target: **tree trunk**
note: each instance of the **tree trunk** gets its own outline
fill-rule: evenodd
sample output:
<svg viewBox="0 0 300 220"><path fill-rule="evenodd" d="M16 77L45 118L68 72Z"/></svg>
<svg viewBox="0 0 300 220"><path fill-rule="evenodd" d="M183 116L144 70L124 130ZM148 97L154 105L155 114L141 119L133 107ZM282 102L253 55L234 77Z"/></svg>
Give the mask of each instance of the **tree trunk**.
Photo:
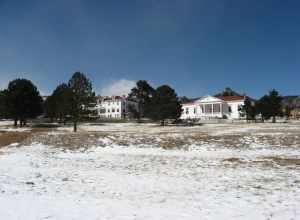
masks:
<svg viewBox="0 0 300 220"><path fill-rule="evenodd" d="M272 123L276 123L276 116L273 116L272 119Z"/></svg>
<svg viewBox="0 0 300 220"><path fill-rule="evenodd" d="M76 132L77 132L77 121L74 121L74 126L73 131Z"/></svg>
<svg viewBox="0 0 300 220"><path fill-rule="evenodd" d="M165 126L165 121L163 119L161 122L161 126Z"/></svg>

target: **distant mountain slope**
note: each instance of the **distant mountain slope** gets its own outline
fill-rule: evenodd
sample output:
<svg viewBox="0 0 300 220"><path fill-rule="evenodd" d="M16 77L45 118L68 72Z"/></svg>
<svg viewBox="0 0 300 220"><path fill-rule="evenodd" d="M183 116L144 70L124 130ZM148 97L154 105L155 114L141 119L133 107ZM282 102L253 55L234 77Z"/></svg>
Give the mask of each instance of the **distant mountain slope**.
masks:
<svg viewBox="0 0 300 220"><path fill-rule="evenodd" d="M292 108L300 108L300 96L284 96L282 102L283 106L288 106Z"/></svg>

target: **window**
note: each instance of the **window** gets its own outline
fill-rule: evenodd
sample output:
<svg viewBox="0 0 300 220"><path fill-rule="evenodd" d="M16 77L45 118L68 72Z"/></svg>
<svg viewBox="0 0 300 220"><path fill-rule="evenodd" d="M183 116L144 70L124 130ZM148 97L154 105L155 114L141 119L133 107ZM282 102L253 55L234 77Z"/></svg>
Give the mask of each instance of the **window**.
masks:
<svg viewBox="0 0 300 220"><path fill-rule="evenodd" d="M186 112L185 110L186 114L189 114L189 108L186 108Z"/></svg>
<svg viewBox="0 0 300 220"><path fill-rule="evenodd" d="M108 109L108 113L110 113L110 109Z"/></svg>
<svg viewBox="0 0 300 220"><path fill-rule="evenodd" d="M115 109L118 111L116 112L119 112L119 108Z"/></svg>
<svg viewBox="0 0 300 220"><path fill-rule="evenodd" d="M205 113L212 113L212 105L210 104L205 104Z"/></svg>
<svg viewBox="0 0 300 220"><path fill-rule="evenodd" d="M116 109L112 108L112 112L115 112L115 110Z"/></svg>
<svg viewBox="0 0 300 220"><path fill-rule="evenodd" d="M216 113L220 113L221 111L220 104L213 104L213 112Z"/></svg>
<svg viewBox="0 0 300 220"><path fill-rule="evenodd" d="M106 113L106 109L102 108L100 110L100 114L102 114Z"/></svg>
<svg viewBox="0 0 300 220"><path fill-rule="evenodd" d="M231 106L228 106L228 112L231 113L232 111L232 110Z"/></svg>

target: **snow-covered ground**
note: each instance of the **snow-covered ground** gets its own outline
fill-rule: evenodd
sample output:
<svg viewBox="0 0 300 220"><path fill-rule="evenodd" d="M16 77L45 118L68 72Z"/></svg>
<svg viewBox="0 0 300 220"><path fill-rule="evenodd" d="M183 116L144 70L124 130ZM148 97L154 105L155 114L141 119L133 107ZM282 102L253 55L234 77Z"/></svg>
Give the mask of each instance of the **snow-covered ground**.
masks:
<svg viewBox="0 0 300 220"><path fill-rule="evenodd" d="M14 122L10 120L0 120L0 132L20 132L31 131L31 128L28 127L24 128L26 127L21 128L17 128L13 126Z"/></svg>
<svg viewBox="0 0 300 220"><path fill-rule="evenodd" d="M207 125L196 127L160 127L155 125L119 124L108 124L100 125L86 124L80 126L78 137L85 139L90 143L88 147L81 146L82 140L71 142L71 127L62 128L34 138L32 143L16 144L0 149L0 219L88 219L122 219L139 219L143 220L154 219L254 219L300 219L300 124L291 124ZM72 148L60 145L64 140L79 146ZM45 135L49 138L46 142Z"/></svg>

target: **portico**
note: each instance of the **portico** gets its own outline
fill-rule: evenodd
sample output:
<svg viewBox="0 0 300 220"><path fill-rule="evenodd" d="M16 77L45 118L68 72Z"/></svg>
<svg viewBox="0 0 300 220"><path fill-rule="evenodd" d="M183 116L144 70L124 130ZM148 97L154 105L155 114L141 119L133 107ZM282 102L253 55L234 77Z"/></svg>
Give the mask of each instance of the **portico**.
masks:
<svg viewBox="0 0 300 220"><path fill-rule="evenodd" d="M182 105L183 111L181 117L182 120L189 119L201 119L199 120L210 119L223 118L225 117L229 119L239 119L244 118L240 111L244 104L245 96L228 96L218 97L210 96L206 96L193 101L195 102L186 103Z"/></svg>
<svg viewBox="0 0 300 220"><path fill-rule="evenodd" d="M228 107L226 103L221 99L215 97L209 96L205 96L196 101L192 103L183 104L183 110L184 110L181 118L184 119L195 119L197 118L202 119L217 118L221 118L228 113Z"/></svg>

